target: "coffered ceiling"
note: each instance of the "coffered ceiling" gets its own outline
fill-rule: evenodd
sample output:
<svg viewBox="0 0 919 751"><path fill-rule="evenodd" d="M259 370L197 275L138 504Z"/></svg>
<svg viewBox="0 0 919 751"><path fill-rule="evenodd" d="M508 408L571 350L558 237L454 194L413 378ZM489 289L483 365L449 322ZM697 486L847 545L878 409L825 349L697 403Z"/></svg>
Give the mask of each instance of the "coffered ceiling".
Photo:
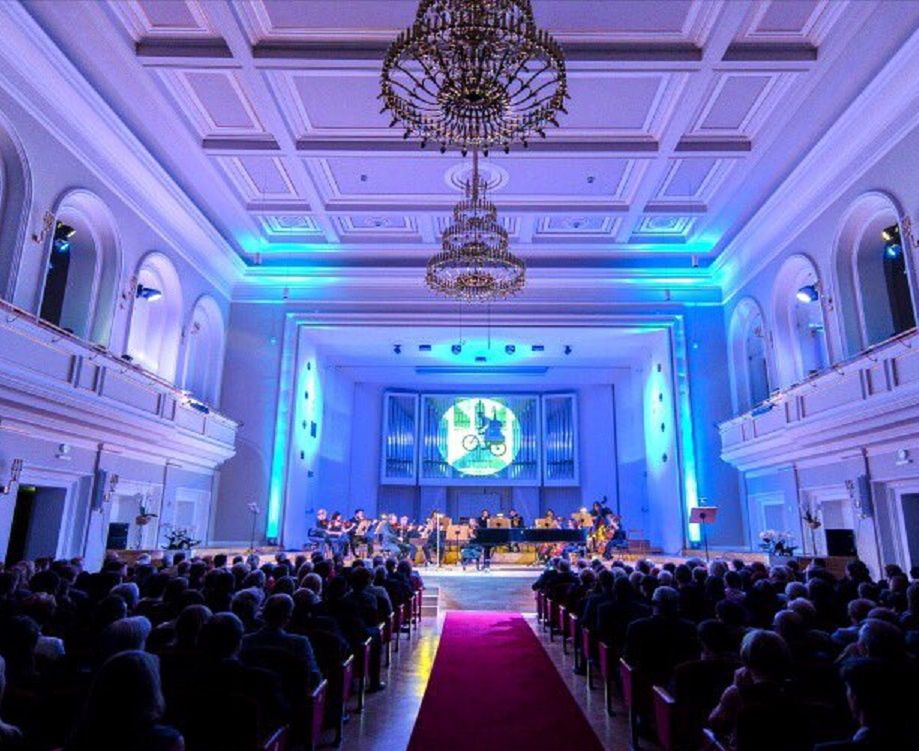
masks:
<svg viewBox="0 0 919 751"><path fill-rule="evenodd" d="M582 267L704 270L918 25L919 3L833 0L533 0L536 20L562 43L569 61L570 112L544 141L488 157L483 167L516 250L533 268ZM100 2L29 2L30 13L160 162L249 266L284 267L420 266L436 245L469 164L457 152L424 151L390 127L378 100L380 60L390 40L413 19L416 0L115 0Z"/></svg>

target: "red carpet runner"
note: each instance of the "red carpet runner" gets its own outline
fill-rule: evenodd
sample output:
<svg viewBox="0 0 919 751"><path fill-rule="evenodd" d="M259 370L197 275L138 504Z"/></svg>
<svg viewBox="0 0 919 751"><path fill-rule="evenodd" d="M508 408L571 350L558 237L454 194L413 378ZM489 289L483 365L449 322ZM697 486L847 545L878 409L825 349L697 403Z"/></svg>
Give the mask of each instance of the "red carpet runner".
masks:
<svg viewBox="0 0 919 751"><path fill-rule="evenodd" d="M506 612L452 611L447 614L433 668L408 747L410 751L471 751L483 749L525 749L529 751L558 751L569 748L585 751L600 751L603 747L536 636L520 615Z"/></svg>

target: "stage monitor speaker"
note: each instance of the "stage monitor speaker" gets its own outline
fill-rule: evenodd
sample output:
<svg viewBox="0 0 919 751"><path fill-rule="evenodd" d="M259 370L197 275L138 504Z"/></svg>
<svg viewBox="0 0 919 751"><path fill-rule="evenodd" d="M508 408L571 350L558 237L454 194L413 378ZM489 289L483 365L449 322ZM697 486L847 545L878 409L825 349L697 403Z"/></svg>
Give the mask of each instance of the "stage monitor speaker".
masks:
<svg viewBox="0 0 919 751"><path fill-rule="evenodd" d="M825 529L827 552L827 556L852 557L857 557L857 551L854 531L849 529Z"/></svg>
<svg viewBox="0 0 919 751"><path fill-rule="evenodd" d="M128 543L129 523L123 523L113 522L109 524L108 533L106 544L106 549L111 550L123 550L127 549Z"/></svg>

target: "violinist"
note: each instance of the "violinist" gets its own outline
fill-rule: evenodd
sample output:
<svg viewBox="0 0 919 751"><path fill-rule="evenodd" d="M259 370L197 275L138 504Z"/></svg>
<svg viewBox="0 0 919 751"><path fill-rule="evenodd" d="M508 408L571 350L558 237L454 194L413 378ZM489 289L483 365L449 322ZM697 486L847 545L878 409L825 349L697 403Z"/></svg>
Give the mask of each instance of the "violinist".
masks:
<svg viewBox="0 0 919 751"><path fill-rule="evenodd" d="M373 538L371 534L363 534L359 535L357 532L362 522L366 519L364 510L358 507L349 521L351 526L348 533L351 551L352 555L356 557L358 553L357 546L363 544L367 546L367 557L373 556Z"/></svg>

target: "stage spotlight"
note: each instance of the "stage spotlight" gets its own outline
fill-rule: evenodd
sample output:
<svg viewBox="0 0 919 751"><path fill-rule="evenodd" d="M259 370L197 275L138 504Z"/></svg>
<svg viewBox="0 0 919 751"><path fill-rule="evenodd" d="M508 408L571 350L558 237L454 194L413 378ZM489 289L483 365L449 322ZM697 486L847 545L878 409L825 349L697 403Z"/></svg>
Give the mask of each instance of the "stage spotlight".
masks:
<svg viewBox="0 0 919 751"><path fill-rule="evenodd" d="M564 353L565 355L569 355L571 354L573 350L571 346L572 345L565 345L564 349Z"/></svg>
<svg viewBox="0 0 919 751"><path fill-rule="evenodd" d="M162 298L162 292L157 289L138 284L136 291L136 296L138 299L142 299L150 301L154 301Z"/></svg>
<svg viewBox="0 0 919 751"><path fill-rule="evenodd" d="M816 302L819 298L819 294L816 285L810 284L801 287L796 293L797 300L803 303L809 303Z"/></svg>
<svg viewBox="0 0 919 751"><path fill-rule="evenodd" d="M393 346L393 350L394 354L399 355L402 353L402 345L400 344L396 344Z"/></svg>
<svg viewBox="0 0 919 751"><path fill-rule="evenodd" d="M542 352L545 350L545 346L540 344L536 344L532 345L532 351L535 352Z"/></svg>
<svg viewBox="0 0 919 751"><path fill-rule="evenodd" d="M462 345L460 344L454 344L452 345L451 346L451 350L452 354L457 355L459 355L462 351Z"/></svg>
<svg viewBox="0 0 919 751"><path fill-rule="evenodd" d="M516 349L515 345L511 344L507 344L505 347L505 351L507 355L512 355L515 353Z"/></svg>

